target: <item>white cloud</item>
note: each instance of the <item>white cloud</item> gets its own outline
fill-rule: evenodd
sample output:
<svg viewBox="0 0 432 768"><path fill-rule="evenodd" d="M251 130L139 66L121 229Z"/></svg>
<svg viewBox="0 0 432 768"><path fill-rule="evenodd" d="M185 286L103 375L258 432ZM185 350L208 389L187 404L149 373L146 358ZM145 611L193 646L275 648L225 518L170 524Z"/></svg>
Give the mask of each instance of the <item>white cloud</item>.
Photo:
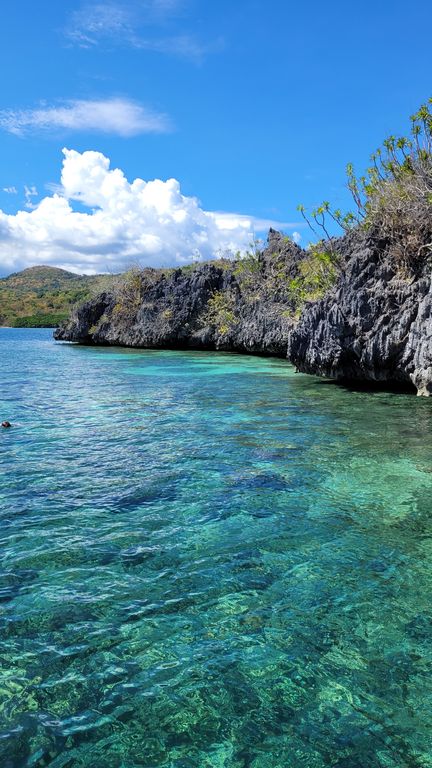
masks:
<svg viewBox="0 0 432 768"><path fill-rule="evenodd" d="M184 2L180 0L141 0L141 2L113 2L86 3L70 17L65 33L67 39L73 44L83 48L92 48L99 45L124 46L188 58L197 62L201 61L205 54L221 49L221 40L208 44L204 44L185 31L168 36L161 35L158 27L165 27L168 21L173 21Z"/></svg>
<svg viewBox="0 0 432 768"><path fill-rule="evenodd" d="M292 234L292 238L295 243L298 244L299 244L302 238L302 236L298 231L294 231Z"/></svg>
<svg viewBox="0 0 432 768"><path fill-rule="evenodd" d="M26 185L24 187L25 203L25 207L29 209L34 209L38 206L31 199L38 196L38 191L34 185L30 187Z"/></svg>
<svg viewBox="0 0 432 768"><path fill-rule="evenodd" d="M66 35L73 43L86 48L96 45L100 39L105 37L129 38L132 34L132 22L131 13L126 8L114 3L96 3L91 5L86 5L80 10L74 12L70 20L70 24L66 30Z"/></svg>
<svg viewBox="0 0 432 768"><path fill-rule="evenodd" d="M170 122L166 115L157 113L133 101L123 98L114 98L103 100L79 100L66 102L62 105L52 106L43 106L35 109L21 110L0 110L0 128L16 135L24 135L30 132L39 131L58 131L58 130L107 133L127 137L145 133L158 133L170 131Z"/></svg>
<svg viewBox="0 0 432 768"><path fill-rule="evenodd" d="M223 42L219 40L210 45L203 45L189 35L178 35L171 37L163 37L152 39L148 39L140 38L135 41L135 47L141 49L183 57L199 62L204 58L205 54L219 49L223 46Z"/></svg>
<svg viewBox="0 0 432 768"><path fill-rule="evenodd" d="M138 28L163 25L177 16L180 9L184 4L184 0L141 0L137 2L132 0L119 2L115 0L109 0L105 2L84 2L79 9L73 12L69 18L65 33L72 41L87 47L98 44L103 38L115 37L124 40L133 41Z"/></svg>
<svg viewBox="0 0 432 768"><path fill-rule="evenodd" d="M15 186L11 186L9 187L3 187L3 192L7 193L8 194L17 194L18 192L17 188Z"/></svg>
<svg viewBox="0 0 432 768"><path fill-rule="evenodd" d="M197 198L182 196L179 183L176 179L145 181L139 178L130 183L120 169L110 169L109 159L99 152L89 151L82 153L65 148L61 180L62 194L55 193L42 199L33 211L20 210L13 216L0 211L0 267L3 275L32 265L45 264L57 265L78 272L122 271L135 262L144 266L179 265L190 262L193 256L210 259L225 252L247 249L255 232L259 229L275 226L275 222L259 220L243 215L210 212L202 209ZM89 212L73 211L73 200L89 208Z"/></svg>

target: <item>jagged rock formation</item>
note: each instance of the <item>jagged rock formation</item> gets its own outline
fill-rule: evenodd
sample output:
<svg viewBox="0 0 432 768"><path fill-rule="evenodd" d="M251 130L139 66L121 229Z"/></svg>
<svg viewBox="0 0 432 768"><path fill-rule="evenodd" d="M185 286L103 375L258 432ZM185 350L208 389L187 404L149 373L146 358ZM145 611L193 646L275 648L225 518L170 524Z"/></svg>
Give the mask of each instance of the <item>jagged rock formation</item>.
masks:
<svg viewBox="0 0 432 768"><path fill-rule="evenodd" d="M404 273L391 249L374 235L356 231L335 243L341 254L342 272L336 286L321 300L305 307L297 327L290 333L287 351L288 358L303 372L344 380L362 382L377 382L416 388L418 394L429 396L432 392L432 298L431 265L427 258L415 274Z"/></svg>
<svg viewBox="0 0 432 768"><path fill-rule="evenodd" d="M225 260L173 270L156 270L148 269L128 275L121 286L114 291L104 293L75 310L67 322L56 331L55 339L88 343L160 348L164 347L230 350L242 352L253 352L285 356L289 332L293 326L294 303L289 288L291 280L298 275L298 264L305 252L278 232L270 230L267 248L261 253L236 262Z"/></svg>
<svg viewBox="0 0 432 768"><path fill-rule="evenodd" d="M420 395L432 394L432 294L430 262L426 259L415 274L404 273L388 245L372 234L359 230L335 241L333 247L338 255L340 271L335 284L322 299L311 294L299 304L293 292L293 283L305 275L301 268L307 253L278 233L270 230L268 247L256 257L237 262L224 261L169 271L146 270L128 278L120 289L103 294L74 311L67 323L56 331L55 338L84 343L126 345L124 346L217 349L287 356L301 371L338 379L387 383L416 388Z"/></svg>

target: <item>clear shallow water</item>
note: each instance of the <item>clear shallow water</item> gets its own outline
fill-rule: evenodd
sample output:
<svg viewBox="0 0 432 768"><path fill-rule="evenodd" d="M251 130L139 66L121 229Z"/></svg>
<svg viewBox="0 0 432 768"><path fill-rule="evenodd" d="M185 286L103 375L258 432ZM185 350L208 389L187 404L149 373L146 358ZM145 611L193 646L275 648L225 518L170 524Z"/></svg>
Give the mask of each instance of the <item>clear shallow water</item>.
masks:
<svg viewBox="0 0 432 768"><path fill-rule="evenodd" d="M0 528L1 546L0 609L0 765L64 768L324 768L432 767L432 652L431 648L432 526L432 403L411 396L353 392L295 373L285 362L233 355L84 348L52 343L50 331L0 329L0 416L16 426L0 432Z"/></svg>

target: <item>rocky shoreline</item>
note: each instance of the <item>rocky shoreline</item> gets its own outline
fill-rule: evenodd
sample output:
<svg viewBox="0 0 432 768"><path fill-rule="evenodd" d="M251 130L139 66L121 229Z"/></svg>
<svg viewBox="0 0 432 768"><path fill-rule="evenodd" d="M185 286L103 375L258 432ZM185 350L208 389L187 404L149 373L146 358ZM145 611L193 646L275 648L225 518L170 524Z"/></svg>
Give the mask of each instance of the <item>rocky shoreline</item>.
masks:
<svg viewBox="0 0 432 768"><path fill-rule="evenodd" d="M103 293L73 311L68 321L55 332L55 339L84 343L116 345L149 348L187 348L269 354L285 357L289 335L295 323L293 316L295 308L288 286L298 273L297 265L303 257L303 250L276 231L270 231L267 248L263 251L240 261L221 260L200 265L196 264L182 269L162 270L147 269L129 274L117 291Z"/></svg>
<svg viewBox="0 0 432 768"><path fill-rule="evenodd" d="M54 334L56 339L87 344L114 345L147 348L213 349L287 357L300 371L341 380L376 383L416 390L418 394L428 396L432 394L432 296L431 265L427 259L415 273L402 271L389 245L371 232L359 229L331 242L330 253L314 253L313 257L280 233L270 230L266 249L237 261L222 260L175 270L145 270L128 274L119 288L100 295L75 309L67 321Z"/></svg>
<svg viewBox="0 0 432 768"><path fill-rule="evenodd" d="M426 262L418 272L405 274L397 266L391 250L371 235L361 238L358 233L342 239L340 246L345 250L344 267L335 288L319 301L306 307L296 327L290 335L286 355L301 371L341 380L397 385L415 389L419 395L431 396L432 390L432 287L430 262Z"/></svg>

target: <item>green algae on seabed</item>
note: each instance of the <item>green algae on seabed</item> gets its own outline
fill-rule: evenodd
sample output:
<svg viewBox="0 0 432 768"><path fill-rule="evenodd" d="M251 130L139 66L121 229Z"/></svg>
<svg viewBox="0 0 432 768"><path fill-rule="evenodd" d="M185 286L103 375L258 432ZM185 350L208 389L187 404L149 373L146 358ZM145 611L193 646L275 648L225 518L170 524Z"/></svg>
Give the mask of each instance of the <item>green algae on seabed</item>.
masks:
<svg viewBox="0 0 432 768"><path fill-rule="evenodd" d="M47 331L0 330L2 411L17 426L0 437L0 499L2 562L0 577L0 763L3 767L104 768L142 766L146 768L426 768L432 765L431 706L432 464L430 403L410 396L353 392L295 373L284 361L222 354L99 349L54 345Z"/></svg>

